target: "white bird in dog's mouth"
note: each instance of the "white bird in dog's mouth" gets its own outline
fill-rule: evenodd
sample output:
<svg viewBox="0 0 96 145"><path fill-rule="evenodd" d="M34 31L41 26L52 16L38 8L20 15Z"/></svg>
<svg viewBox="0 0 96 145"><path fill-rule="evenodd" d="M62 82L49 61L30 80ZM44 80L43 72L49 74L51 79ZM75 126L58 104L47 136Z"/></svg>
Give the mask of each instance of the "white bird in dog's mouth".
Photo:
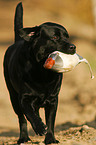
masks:
<svg viewBox="0 0 96 145"><path fill-rule="evenodd" d="M95 76L93 76L91 67L88 61L84 58L76 53L72 55L70 54L66 54L59 51L54 51L53 53L49 54L48 58L47 59L44 64L44 68L46 69L50 69L55 71L59 73L67 72L73 70L76 66L77 65L82 62L86 62L84 63L88 64L90 71L92 80L94 77Z"/></svg>

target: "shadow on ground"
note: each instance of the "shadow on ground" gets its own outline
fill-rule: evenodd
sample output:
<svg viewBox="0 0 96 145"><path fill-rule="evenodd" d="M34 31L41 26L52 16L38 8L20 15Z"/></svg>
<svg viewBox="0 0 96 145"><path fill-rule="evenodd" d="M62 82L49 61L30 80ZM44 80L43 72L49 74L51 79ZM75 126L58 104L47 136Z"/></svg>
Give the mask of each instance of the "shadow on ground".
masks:
<svg viewBox="0 0 96 145"><path fill-rule="evenodd" d="M58 125L56 126L55 131L56 132L57 132L70 129L72 127L80 127L84 125L88 125L88 126L93 128L96 129L96 120L92 120L94 121L84 123L84 124L79 125L69 122L63 123L65 124ZM2 130L0 134L0 137L18 137L19 135L19 129L17 130L10 129L0 128L0 130ZM29 135L34 136L35 136L35 134L33 130L31 128L29 131Z"/></svg>

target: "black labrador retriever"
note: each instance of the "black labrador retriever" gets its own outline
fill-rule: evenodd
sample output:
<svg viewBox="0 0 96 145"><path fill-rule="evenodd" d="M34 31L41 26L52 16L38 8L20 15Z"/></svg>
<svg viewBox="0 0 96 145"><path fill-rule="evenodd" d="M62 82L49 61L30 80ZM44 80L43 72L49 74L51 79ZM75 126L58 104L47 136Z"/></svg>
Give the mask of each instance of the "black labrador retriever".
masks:
<svg viewBox="0 0 96 145"><path fill-rule="evenodd" d="M53 71L45 69L43 66L45 62L48 55L54 51L60 51L67 54L74 54L76 51L76 47L68 41L69 36L67 31L64 27L60 25L55 23L47 22L35 27L27 28L23 28L23 13L22 2L17 5L15 16L15 43L8 48L5 54L4 59L4 73L5 79L14 111L18 115L20 128L20 137L18 141L18 144L25 142L26 142L31 139L28 137L27 128L27 124L26 119L30 122L36 134L41 136L45 134L45 144L56 143L60 142L54 138L54 125L58 102L58 95L60 88L62 80L62 73L57 73ZM39 110L42 106L45 110L46 125L43 123L39 115Z"/></svg>

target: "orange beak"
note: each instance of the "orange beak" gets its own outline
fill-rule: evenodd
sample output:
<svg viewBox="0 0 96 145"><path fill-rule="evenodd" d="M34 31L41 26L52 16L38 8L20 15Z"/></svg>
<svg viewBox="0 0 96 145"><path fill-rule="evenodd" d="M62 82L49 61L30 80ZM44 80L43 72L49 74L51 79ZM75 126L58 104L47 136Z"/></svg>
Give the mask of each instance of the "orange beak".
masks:
<svg viewBox="0 0 96 145"><path fill-rule="evenodd" d="M55 63L55 59L54 61L51 57L47 59L44 65L44 68L47 69L51 69Z"/></svg>

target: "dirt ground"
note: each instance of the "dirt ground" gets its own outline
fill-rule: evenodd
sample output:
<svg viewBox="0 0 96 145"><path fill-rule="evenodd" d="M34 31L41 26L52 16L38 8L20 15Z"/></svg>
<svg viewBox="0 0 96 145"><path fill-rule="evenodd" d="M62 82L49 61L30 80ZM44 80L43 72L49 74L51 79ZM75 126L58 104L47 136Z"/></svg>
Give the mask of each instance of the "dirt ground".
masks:
<svg viewBox="0 0 96 145"><path fill-rule="evenodd" d="M87 0L80 1L80 3L84 2L84 5L79 5L79 1L78 0L76 11L75 10L74 4L67 8L67 0L64 5L63 2L55 4L53 0L46 4L44 0L36 1L38 0L29 0L27 1L23 1L24 9L24 26L31 26L38 25L46 21L50 21L59 23L66 27L70 35L70 39L77 47L77 53L86 58L89 62L92 68L94 76L95 76L94 80L91 79L88 67L85 63L79 64L73 71L64 74L64 78L62 84L61 90L59 96L59 102L56 120L55 127L55 137L61 142L57 145L96 145L96 41L95 37L96 31L93 24L92 13L90 10L90 3L87 3ZM15 7L19 0L11 0L7 1L5 0L1 0L0 3L0 69L0 127L0 145L16 145L16 141L19 139L19 134L18 119L14 112L12 108L7 89L5 83L3 75L3 60L4 54L8 46L12 44L14 40L13 25L14 11ZM44 137L36 136L28 121L29 135L32 141L25 144L32 145L30 144L37 145L43 145ZM43 109L40 109L40 113L43 120L45 122ZM83 8L86 4L86 10ZM89 4L87 8L86 3ZM73 0L73 3L76 1ZM51 4L52 1L52 6Z"/></svg>

